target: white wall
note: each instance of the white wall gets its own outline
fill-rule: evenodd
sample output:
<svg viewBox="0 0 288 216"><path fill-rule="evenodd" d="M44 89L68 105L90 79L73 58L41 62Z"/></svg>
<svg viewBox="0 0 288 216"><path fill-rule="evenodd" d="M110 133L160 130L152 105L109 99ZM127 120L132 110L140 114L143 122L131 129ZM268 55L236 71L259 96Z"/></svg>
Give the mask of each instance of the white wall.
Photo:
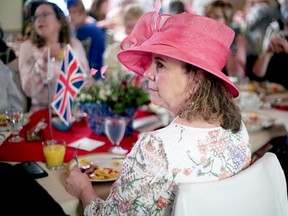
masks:
<svg viewBox="0 0 288 216"><path fill-rule="evenodd" d="M0 3L0 23L3 29L8 32L16 32L21 31L22 27L22 15L23 11L22 6L22 0L1 0Z"/></svg>

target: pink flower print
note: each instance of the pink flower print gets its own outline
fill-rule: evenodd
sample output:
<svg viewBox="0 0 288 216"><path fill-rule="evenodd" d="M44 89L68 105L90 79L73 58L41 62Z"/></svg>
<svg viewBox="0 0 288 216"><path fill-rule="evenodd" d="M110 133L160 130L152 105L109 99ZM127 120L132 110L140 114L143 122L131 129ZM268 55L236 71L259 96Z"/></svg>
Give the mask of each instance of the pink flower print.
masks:
<svg viewBox="0 0 288 216"><path fill-rule="evenodd" d="M149 144L146 144L145 147L145 149L149 151L149 152L153 152L155 149L155 147Z"/></svg>
<svg viewBox="0 0 288 216"><path fill-rule="evenodd" d="M225 171L219 175L219 178L220 180L223 179L230 177L230 175L228 171Z"/></svg>
<svg viewBox="0 0 288 216"><path fill-rule="evenodd" d="M212 130L214 131L210 131L209 134L210 138L213 139L214 138L215 139L216 137L216 140L219 135L220 130L219 132L219 130Z"/></svg>
<svg viewBox="0 0 288 216"><path fill-rule="evenodd" d="M189 176L191 173L192 172L190 168L184 168L183 170L183 174L187 176Z"/></svg>
<svg viewBox="0 0 288 216"><path fill-rule="evenodd" d="M175 187L175 185L174 184L170 184L168 188L169 191L173 191Z"/></svg>
<svg viewBox="0 0 288 216"><path fill-rule="evenodd" d="M217 149L218 154L222 154L228 147L227 146L228 141L227 137L225 138L221 137L218 144L217 145L215 149Z"/></svg>
<svg viewBox="0 0 288 216"><path fill-rule="evenodd" d="M177 168L173 168L172 170L173 174L176 174L181 172L181 169Z"/></svg>
<svg viewBox="0 0 288 216"><path fill-rule="evenodd" d="M168 200L161 196L160 196L157 202L157 207L161 209L162 209L168 206Z"/></svg>
<svg viewBox="0 0 288 216"><path fill-rule="evenodd" d="M115 185L114 183L111 189L111 193L114 194L115 194L119 193L119 189L117 188L120 188L119 185L118 186L116 182Z"/></svg>
<svg viewBox="0 0 288 216"><path fill-rule="evenodd" d="M119 210L121 213L125 213L127 208L126 209L126 205L123 203L121 202L117 205L119 206Z"/></svg>
<svg viewBox="0 0 288 216"><path fill-rule="evenodd" d="M208 163L208 159L205 157L201 157L200 160L200 164L203 164L204 165Z"/></svg>
<svg viewBox="0 0 288 216"><path fill-rule="evenodd" d="M207 144L203 142L199 142L198 147L200 153L205 154L208 150Z"/></svg>

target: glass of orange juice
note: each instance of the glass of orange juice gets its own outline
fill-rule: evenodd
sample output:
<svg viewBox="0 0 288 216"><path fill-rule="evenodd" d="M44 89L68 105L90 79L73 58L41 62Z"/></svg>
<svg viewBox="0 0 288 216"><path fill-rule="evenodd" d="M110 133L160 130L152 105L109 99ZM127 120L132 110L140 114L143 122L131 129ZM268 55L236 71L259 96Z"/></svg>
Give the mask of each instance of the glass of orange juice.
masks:
<svg viewBox="0 0 288 216"><path fill-rule="evenodd" d="M42 142L42 144L43 150L46 162L46 165L48 169L53 170L60 170L64 168L64 158L66 150L66 142L63 140L48 140L44 142Z"/></svg>

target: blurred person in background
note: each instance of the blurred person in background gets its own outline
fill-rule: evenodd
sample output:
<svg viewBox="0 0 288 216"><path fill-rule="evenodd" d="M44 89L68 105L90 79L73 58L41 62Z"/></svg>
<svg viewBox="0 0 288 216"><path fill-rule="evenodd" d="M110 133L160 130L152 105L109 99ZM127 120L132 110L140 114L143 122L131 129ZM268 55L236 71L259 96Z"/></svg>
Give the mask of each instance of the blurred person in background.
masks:
<svg viewBox="0 0 288 216"><path fill-rule="evenodd" d="M105 21L106 25L108 24L108 27L106 32L107 36L107 44L109 45L117 41L120 42L126 37L125 28L123 22L124 21L123 18L124 11L126 6L130 4L136 3L139 1L137 0L121 0L118 2L118 6L115 7L108 11Z"/></svg>
<svg viewBox="0 0 288 216"><path fill-rule="evenodd" d="M13 79L13 73L0 59L0 93L1 97L0 104L0 114L5 112L7 110L12 108L13 109L22 110L23 112L23 99L21 94Z"/></svg>
<svg viewBox="0 0 288 216"><path fill-rule="evenodd" d="M89 11L88 9L88 14L94 18L99 22L100 21L105 20L107 14L109 10L109 0L93 0L93 1L91 5Z"/></svg>
<svg viewBox="0 0 288 216"><path fill-rule="evenodd" d="M25 95L22 89L18 66L18 60L15 49L15 45L13 48L8 45L4 39L5 35L5 34L4 30L3 30L0 25L1 38L0 36L0 53L1 67L1 71L7 71L6 76L2 75L3 80L0 81L6 83L2 85L3 94L1 93L0 95L3 95L3 99L2 103L8 103L10 99L8 97L12 97L11 100L15 101L16 99L20 105L20 103L18 98L18 94L14 88L15 84L19 93L20 91L21 98L21 102L23 109L24 112L29 111L31 105L31 101L30 98ZM12 82L13 82L10 87L6 85L9 84L10 86L11 80L10 82L10 77L12 78ZM7 67L8 68L2 66L3 62ZM6 90L9 92L4 93L4 90ZM19 48L19 46L17 43L17 48ZM9 73L9 79L7 76ZM5 99L6 97L7 96L7 100Z"/></svg>
<svg viewBox="0 0 288 216"><path fill-rule="evenodd" d="M24 3L23 12L23 23L22 32L17 35L17 40L20 41L24 41L28 39L29 39L33 25L33 21L32 19L34 15L36 9L38 5L42 2L47 1L45 0L28 0Z"/></svg>
<svg viewBox="0 0 288 216"><path fill-rule="evenodd" d="M185 3L182 1L174 0L176 1L172 0L174 1L170 1L168 8L168 13L171 14L177 14L182 13L186 11L185 8Z"/></svg>
<svg viewBox="0 0 288 216"><path fill-rule="evenodd" d="M126 35L129 35L132 31L138 20L144 12L140 5L136 4L131 4L126 6L124 12L123 17L122 17ZM117 54L121 51L120 47L120 43L118 40L109 46L107 48L104 54L104 64L108 66L108 70L117 71L121 70L125 70L123 66L119 61L117 57Z"/></svg>
<svg viewBox="0 0 288 216"><path fill-rule="evenodd" d="M105 39L105 33L95 24L98 21L92 22L87 19L88 16L84 6L81 0L68 0L67 6L73 27L73 31L75 36L81 41L86 50L86 55L89 63L89 67L94 69L100 70L103 65L103 56L105 49L106 44ZM94 79L101 79L101 74L96 72Z"/></svg>
<svg viewBox="0 0 288 216"><path fill-rule="evenodd" d="M221 0L217 0L205 6L204 11L205 16L214 19L227 25L232 28L235 32L235 37L230 48L232 55L228 59L223 71L226 75L241 78L245 76L246 62L246 45L245 36L241 32L241 30L237 23L233 22L234 10L233 6L229 3Z"/></svg>
<svg viewBox="0 0 288 216"><path fill-rule="evenodd" d="M10 47L9 47L4 38L5 38L5 33L1 26L0 27L0 58L3 63L7 65L8 64L14 60L16 59L16 55L12 48Z"/></svg>
<svg viewBox="0 0 288 216"><path fill-rule="evenodd" d="M244 6L244 14L243 12L244 18L245 28L244 32L246 40L247 55L246 66L246 75L252 80L260 80L252 73L252 68L257 58L261 52L265 32L269 24L274 20L278 19L278 15L276 7L268 0L247 0Z"/></svg>
<svg viewBox="0 0 288 216"><path fill-rule="evenodd" d="M200 15L204 15L205 14L204 9L205 11L205 6L210 3L214 1L215 0L190 0L191 4L191 11L196 14Z"/></svg>
<svg viewBox="0 0 288 216"><path fill-rule="evenodd" d="M63 46L70 44L75 54L76 58L86 72L90 71L84 48L79 40L71 36L71 30L68 22L63 12L56 4L48 2L41 2L36 9L33 18L33 27L30 39L27 40L21 43L19 54L19 67L22 89L27 96L31 97L32 103L31 111L37 111L36 110L48 107L48 86L47 73L48 51L50 48L50 54L51 60L54 60L50 78L51 86L51 100L53 98L58 78L61 70L62 60L64 53Z"/></svg>
<svg viewBox="0 0 288 216"><path fill-rule="evenodd" d="M287 77L288 73L288 20L288 0L278 0L279 7L279 14L280 18L269 25L266 31L263 44L262 51L255 63L253 67L253 73L264 81L274 82L278 83L282 85L288 90L288 81Z"/></svg>
<svg viewBox="0 0 288 216"><path fill-rule="evenodd" d="M106 39L106 34L107 28L112 28L113 24L111 24L108 22L106 22L106 14L108 13L109 9L109 0L94 0L91 5L89 10L88 11L88 15L94 18L97 22L97 26L102 29Z"/></svg>

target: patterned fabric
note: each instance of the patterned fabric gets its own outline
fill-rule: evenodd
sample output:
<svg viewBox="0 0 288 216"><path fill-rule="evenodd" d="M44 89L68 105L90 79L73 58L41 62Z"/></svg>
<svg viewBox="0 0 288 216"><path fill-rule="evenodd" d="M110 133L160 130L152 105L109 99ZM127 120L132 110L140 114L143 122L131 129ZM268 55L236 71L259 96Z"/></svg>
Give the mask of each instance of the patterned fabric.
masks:
<svg viewBox="0 0 288 216"><path fill-rule="evenodd" d="M168 127L152 132L147 133L141 136L125 160L119 177L113 185L109 196L105 201L95 200L85 207L85 216L96 215L164 215L171 215L173 204L175 197L175 186L180 183L187 182L203 182L219 180L232 176L249 166L251 159L251 152L247 130L243 124L240 133L235 134L220 127L214 128L194 128L172 123Z"/></svg>

